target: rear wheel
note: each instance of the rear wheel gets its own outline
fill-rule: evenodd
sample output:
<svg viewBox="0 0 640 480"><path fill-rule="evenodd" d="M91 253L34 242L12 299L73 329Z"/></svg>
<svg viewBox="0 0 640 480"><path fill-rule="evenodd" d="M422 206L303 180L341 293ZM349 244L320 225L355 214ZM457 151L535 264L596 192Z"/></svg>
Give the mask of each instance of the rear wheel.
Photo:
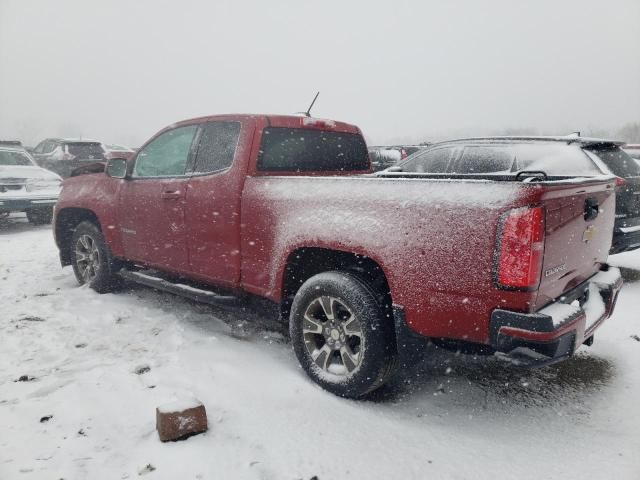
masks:
<svg viewBox="0 0 640 480"><path fill-rule="evenodd" d="M293 300L290 321L290 334L295 353L302 367L313 380L327 390L337 395L352 398L361 397L383 385L393 373L396 361L393 323L384 314L384 310L367 284L355 276L345 272L325 272L312 277L303 284Z"/></svg>
<svg viewBox="0 0 640 480"><path fill-rule="evenodd" d="M94 290L100 293L106 293L122 287L123 279L115 273L121 268L120 262L114 259L105 243L103 235L97 226L85 220L76 227L70 243L70 255L75 276L81 285L87 284Z"/></svg>
<svg viewBox="0 0 640 480"><path fill-rule="evenodd" d="M29 222L34 225L40 225L49 224L52 222L53 212L53 207L45 207L47 208L32 209L26 211L26 215Z"/></svg>

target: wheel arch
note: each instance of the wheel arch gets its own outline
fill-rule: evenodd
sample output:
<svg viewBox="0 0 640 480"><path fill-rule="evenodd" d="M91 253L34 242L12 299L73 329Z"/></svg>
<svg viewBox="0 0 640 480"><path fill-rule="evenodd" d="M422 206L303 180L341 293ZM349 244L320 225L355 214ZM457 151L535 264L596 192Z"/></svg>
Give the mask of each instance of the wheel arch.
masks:
<svg viewBox="0 0 640 480"><path fill-rule="evenodd" d="M287 258L282 278L280 310L283 320L288 320L290 314L292 301L296 293L304 282L316 274L328 271L341 271L353 274L365 283L373 292L389 318L393 320L392 307L392 298L388 280L383 268L374 258L353 252L319 247L299 247L291 252Z"/></svg>
<svg viewBox="0 0 640 480"><path fill-rule="evenodd" d="M69 207L56 212L54 230L55 240L60 252L60 259L63 266L71 265L70 245L73 234L77 225L84 221L88 221L96 225L99 230L102 231L101 225L98 217L92 210L84 208Z"/></svg>

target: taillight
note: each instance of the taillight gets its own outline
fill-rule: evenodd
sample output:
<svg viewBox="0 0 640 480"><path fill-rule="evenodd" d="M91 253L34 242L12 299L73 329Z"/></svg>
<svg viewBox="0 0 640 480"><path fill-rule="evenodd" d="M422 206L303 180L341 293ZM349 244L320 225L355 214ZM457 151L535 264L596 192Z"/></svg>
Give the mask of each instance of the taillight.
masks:
<svg viewBox="0 0 640 480"><path fill-rule="evenodd" d="M497 272L497 280L500 285L505 287L526 289L536 287L540 280L544 251L545 227L545 211L543 207L525 207L511 210L505 213L502 218L502 223L500 233Z"/></svg>
<svg viewBox="0 0 640 480"><path fill-rule="evenodd" d="M625 179L620 177L616 177L615 181L616 187L621 187L625 185L626 184L626 180Z"/></svg>

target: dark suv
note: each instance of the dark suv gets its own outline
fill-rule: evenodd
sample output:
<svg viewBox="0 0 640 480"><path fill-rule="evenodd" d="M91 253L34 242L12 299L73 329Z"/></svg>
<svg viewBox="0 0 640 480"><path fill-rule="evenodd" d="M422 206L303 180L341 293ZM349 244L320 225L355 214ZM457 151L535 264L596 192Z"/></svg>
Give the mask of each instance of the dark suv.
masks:
<svg viewBox="0 0 640 480"><path fill-rule="evenodd" d="M105 150L101 142L91 140L51 138L42 141L33 149L32 154L36 161L40 166L56 173L65 178L69 177L74 169L91 163L100 162L105 162Z"/></svg>
<svg viewBox="0 0 640 480"><path fill-rule="evenodd" d="M596 176L605 174L618 176L617 186L615 226L611 254L640 248L640 165L621 149L622 142L582 137L569 136L565 137L497 137L464 139L438 143L409 157L391 170L406 173L436 173L448 177L458 174L501 175L526 172L543 177L547 176L566 175Z"/></svg>

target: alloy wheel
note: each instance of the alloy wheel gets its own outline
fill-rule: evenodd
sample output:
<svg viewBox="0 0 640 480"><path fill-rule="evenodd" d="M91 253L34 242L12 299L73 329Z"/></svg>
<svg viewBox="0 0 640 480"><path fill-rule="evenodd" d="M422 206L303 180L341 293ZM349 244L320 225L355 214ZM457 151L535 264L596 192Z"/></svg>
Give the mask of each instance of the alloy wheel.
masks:
<svg viewBox="0 0 640 480"><path fill-rule="evenodd" d="M332 296L319 296L310 302L304 314L302 333L307 351L314 363L325 372L339 376L348 376L360 366L363 357L365 345L361 323L344 301Z"/></svg>

